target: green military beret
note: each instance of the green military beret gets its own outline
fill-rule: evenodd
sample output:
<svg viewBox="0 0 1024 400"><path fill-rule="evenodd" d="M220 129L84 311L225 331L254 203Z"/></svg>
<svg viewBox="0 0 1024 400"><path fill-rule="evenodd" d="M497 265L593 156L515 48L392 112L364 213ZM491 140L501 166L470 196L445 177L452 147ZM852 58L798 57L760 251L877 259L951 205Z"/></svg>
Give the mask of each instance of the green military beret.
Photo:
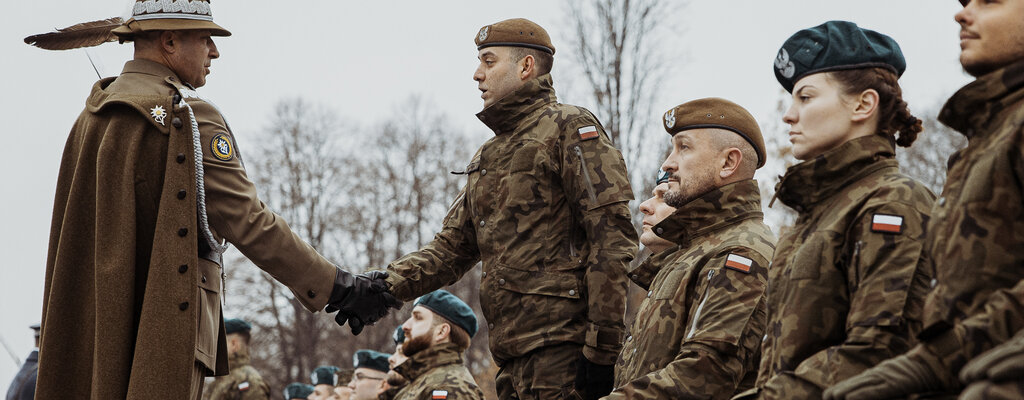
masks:
<svg viewBox="0 0 1024 400"><path fill-rule="evenodd" d="M656 182L656 185L668 182L671 175L666 171L661 170L659 169Z"/></svg>
<svg viewBox="0 0 1024 400"><path fill-rule="evenodd" d="M393 340L396 345L404 343L405 338L404 331L402 328L402 326L398 326L393 333Z"/></svg>
<svg viewBox="0 0 1024 400"><path fill-rule="evenodd" d="M252 327L249 323L241 319L231 318L233 319L227 319L224 321L225 329L226 334L229 334L241 332L247 332L251 331Z"/></svg>
<svg viewBox="0 0 1024 400"><path fill-rule="evenodd" d="M366 368L388 373L389 369L388 361L389 355L387 354L371 350L357 350L353 356L353 368Z"/></svg>
<svg viewBox="0 0 1024 400"><path fill-rule="evenodd" d="M797 32L784 42L774 62L774 72L778 80L787 91L792 92L795 83L803 77L813 73L839 70L876 67L887 68L900 77L906 68L906 62L899 46L891 37L874 31L861 28L852 22L842 21L830 21L821 25Z"/></svg>
<svg viewBox="0 0 1024 400"><path fill-rule="evenodd" d="M337 372L340 368L333 366L320 366L313 370L311 374L311 382L314 386L319 385L327 385L336 386L338 385Z"/></svg>
<svg viewBox="0 0 1024 400"><path fill-rule="evenodd" d="M300 399L305 399L314 392L314 386L306 384L296 382L288 385L284 390L284 396L285 400Z"/></svg>
<svg viewBox="0 0 1024 400"><path fill-rule="evenodd" d="M747 110L735 103L721 98L705 98L688 102L677 106L667 111L664 115L664 123L666 131L671 135L690 129L715 128L728 130L736 133L751 144L757 154L757 168L762 167L766 161L766 153L764 141L761 131L757 122Z"/></svg>
<svg viewBox="0 0 1024 400"><path fill-rule="evenodd" d="M422 306L427 308L463 329L468 333L470 337L474 336L478 329L476 316L470 307L464 302L456 296L444 290L437 290L426 295L420 297L414 302L414 306Z"/></svg>
<svg viewBox="0 0 1024 400"><path fill-rule="evenodd" d="M482 27L478 32L475 41L478 49L494 46L506 46L531 48L543 51L553 55L555 50L546 31L534 22L521 18L515 18L502 21Z"/></svg>

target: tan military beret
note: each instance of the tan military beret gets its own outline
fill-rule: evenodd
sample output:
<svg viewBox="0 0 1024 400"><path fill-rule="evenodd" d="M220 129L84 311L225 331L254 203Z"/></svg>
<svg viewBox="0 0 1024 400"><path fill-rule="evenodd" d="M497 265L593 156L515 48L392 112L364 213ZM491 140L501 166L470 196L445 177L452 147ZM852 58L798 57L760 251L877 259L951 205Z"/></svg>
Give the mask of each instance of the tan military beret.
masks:
<svg viewBox="0 0 1024 400"><path fill-rule="evenodd" d="M677 106L667 111L664 115L664 123L666 131L671 135L690 129L713 128L725 129L737 133L753 146L758 156L758 169L766 163L766 155L765 146L762 134L757 122L747 110L735 103L721 98L705 98L688 102Z"/></svg>
<svg viewBox="0 0 1024 400"><path fill-rule="evenodd" d="M478 49L494 46L507 46L531 48L543 51L553 55L555 50L546 31L534 22L521 18L515 18L502 21L482 27L479 31L475 39Z"/></svg>

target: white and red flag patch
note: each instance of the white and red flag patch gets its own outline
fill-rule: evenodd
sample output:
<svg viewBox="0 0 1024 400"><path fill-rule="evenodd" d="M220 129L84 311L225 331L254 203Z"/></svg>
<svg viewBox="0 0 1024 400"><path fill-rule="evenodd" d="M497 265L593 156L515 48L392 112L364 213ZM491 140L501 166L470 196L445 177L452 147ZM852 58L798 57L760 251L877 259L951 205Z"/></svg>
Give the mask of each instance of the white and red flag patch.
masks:
<svg viewBox="0 0 1024 400"><path fill-rule="evenodd" d="M588 140L598 138L599 134L596 126L586 126L578 129L581 140Z"/></svg>
<svg viewBox="0 0 1024 400"><path fill-rule="evenodd" d="M250 382L249 384L248 380L237 385L238 390L242 392L247 391L250 387Z"/></svg>
<svg viewBox="0 0 1024 400"><path fill-rule="evenodd" d="M871 228L873 232L890 233L894 233L898 234L902 232L903 216L880 214L874 214L872 220L872 226Z"/></svg>
<svg viewBox="0 0 1024 400"><path fill-rule="evenodd" d="M444 390L433 390L431 396L431 400L438 399L447 399L448 395L448 391Z"/></svg>
<svg viewBox="0 0 1024 400"><path fill-rule="evenodd" d="M727 258L725 266L728 268L739 271L745 273L750 273L750 269L753 264L753 260L739 255L730 253Z"/></svg>

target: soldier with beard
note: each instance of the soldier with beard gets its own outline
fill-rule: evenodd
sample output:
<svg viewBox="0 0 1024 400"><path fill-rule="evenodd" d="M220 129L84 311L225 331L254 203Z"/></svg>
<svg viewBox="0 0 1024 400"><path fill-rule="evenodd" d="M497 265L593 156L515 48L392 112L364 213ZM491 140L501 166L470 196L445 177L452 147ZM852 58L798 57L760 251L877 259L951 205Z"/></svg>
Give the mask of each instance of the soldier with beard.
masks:
<svg viewBox="0 0 1024 400"><path fill-rule="evenodd" d="M484 395L463 362L463 354L469 347L471 338L477 331L477 320L471 308L456 296L444 290L437 290L416 300L411 316L402 326L406 338L401 349L408 359L395 367L395 371L402 375L409 383L396 394L395 400L484 399Z"/></svg>

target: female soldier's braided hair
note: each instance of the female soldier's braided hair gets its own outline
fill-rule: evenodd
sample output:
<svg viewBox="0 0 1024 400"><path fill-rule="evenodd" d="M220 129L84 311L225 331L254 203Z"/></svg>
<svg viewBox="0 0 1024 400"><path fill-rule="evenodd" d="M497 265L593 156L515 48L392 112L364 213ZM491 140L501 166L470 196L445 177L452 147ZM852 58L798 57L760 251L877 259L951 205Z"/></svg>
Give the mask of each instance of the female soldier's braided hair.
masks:
<svg viewBox="0 0 1024 400"><path fill-rule="evenodd" d="M902 92L897 80L897 76L889 70L884 68L875 67L834 71L830 72L830 78L842 86L846 95L857 95L868 89L874 89L879 95L878 116L878 131L881 135L895 139L896 143L903 147L908 147L916 140L917 136L923 129L921 120L913 116L907 108L907 104L902 98ZM895 138L898 131L899 137Z"/></svg>

